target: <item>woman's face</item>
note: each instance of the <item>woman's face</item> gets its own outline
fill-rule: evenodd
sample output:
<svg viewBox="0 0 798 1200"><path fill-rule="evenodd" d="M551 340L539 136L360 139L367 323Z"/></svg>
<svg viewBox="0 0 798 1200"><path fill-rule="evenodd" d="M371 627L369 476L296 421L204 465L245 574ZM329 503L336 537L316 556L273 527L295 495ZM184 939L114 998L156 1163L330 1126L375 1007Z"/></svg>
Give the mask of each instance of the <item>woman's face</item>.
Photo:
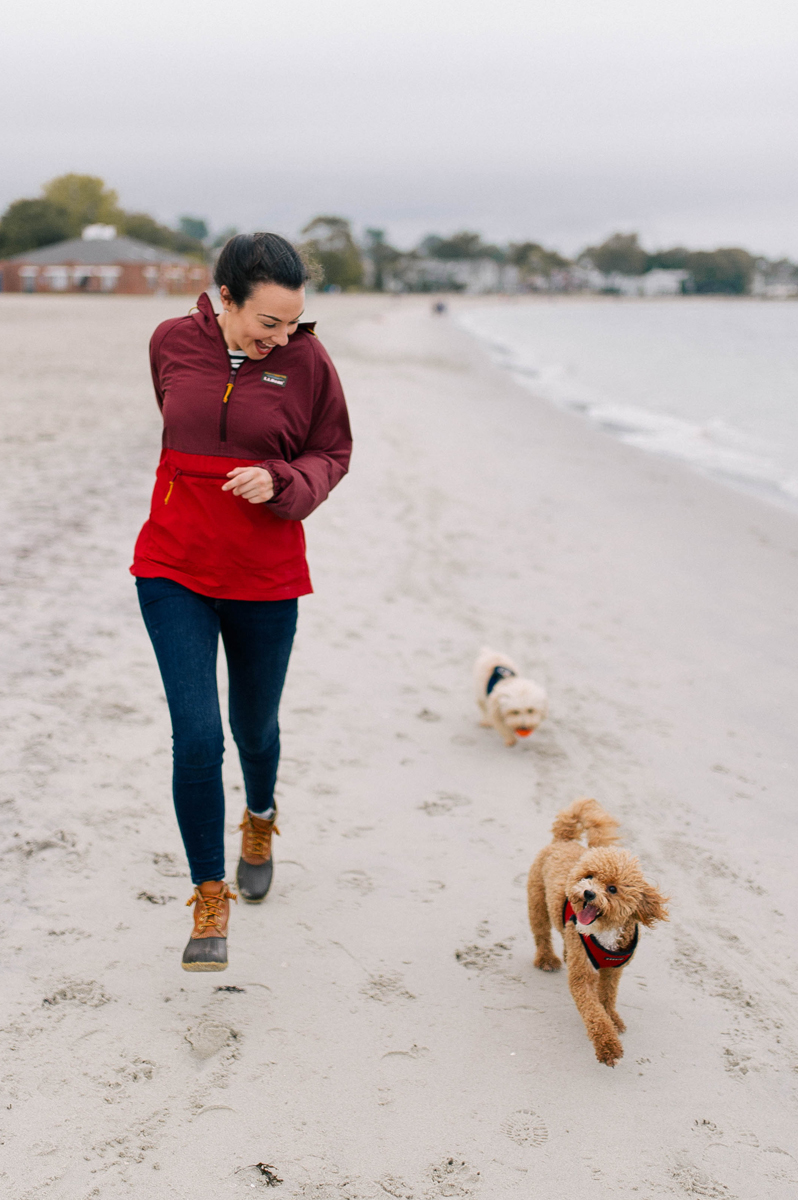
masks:
<svg viewBox="0 0 798 1200"><path fill-rule="evenodd" d="M304 309L305 295L304 288L292 290L273 283L263 283L255 286L249 298L240 306L235 305L225 284L220 289L223 312L219 319L227 345L230 349L244 351L250 359L263 359L274 347L286 344L290 335L295 331Z"/></svg>

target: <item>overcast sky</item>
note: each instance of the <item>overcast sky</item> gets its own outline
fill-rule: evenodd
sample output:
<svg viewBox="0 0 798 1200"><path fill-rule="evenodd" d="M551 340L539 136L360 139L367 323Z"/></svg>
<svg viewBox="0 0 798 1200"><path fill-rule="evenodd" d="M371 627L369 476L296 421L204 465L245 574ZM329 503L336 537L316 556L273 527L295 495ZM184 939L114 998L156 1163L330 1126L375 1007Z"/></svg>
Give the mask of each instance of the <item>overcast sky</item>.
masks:
<svg viewBox="0 0 798 1200"><path fill-rule="evenodd" d="M342 214L362 227L381 226L398 245L408 246L424 233L474 228L493 240L538 240L569 253L616 230L638 230L647 247L743 245L756 252L798 257L798 5L792 0L374 0L237 0L231 5L215 0L41 0L4 8L1 90L0 205L37 193L43 181L69 170L100 175L119 192L122 205L171 222L183 212L206 217L214 227L270 228L292 235L319 212Z"/></svg>

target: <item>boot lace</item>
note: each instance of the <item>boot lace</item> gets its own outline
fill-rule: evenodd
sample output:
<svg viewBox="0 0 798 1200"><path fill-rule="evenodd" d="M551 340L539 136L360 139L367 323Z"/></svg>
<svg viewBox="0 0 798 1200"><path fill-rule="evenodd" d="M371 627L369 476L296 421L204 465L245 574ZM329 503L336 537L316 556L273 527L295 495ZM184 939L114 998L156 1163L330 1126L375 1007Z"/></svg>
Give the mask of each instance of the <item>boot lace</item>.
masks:
<svg viewBox="0 0 798 1200"><path fill-rule="evenodd" d="M221 908L224 901L230 898L237 903L237 894L226 887L217 895L203 896L197 887L193 896L186 902L186 906L197 904L201 906L197 920L197 933L203 932L210 926L216 926L219 922L221 915Z"/></svg>
<svg viewBox="0 0 798 1200"><path fill-rule="evenodd" d="M272 833L280 835L276 823L272 822L264 829L257 829L251 820L246 817L239 827L244 832L246 843L246 852L254 857L268 858L270 856L271 840Z"/></svg>

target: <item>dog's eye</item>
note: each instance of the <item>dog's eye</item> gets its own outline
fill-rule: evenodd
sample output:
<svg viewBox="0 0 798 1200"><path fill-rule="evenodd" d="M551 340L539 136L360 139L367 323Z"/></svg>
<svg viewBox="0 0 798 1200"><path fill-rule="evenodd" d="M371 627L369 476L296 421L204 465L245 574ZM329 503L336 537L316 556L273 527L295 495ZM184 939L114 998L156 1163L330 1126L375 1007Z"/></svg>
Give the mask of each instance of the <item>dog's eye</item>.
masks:
<svg viewBox="0 0 798 1200"><path fill-rule="evenodd" d="M584 876L585 879L591 879L593 878L592 874L589 874Z"/></svg>
<svg viewBox="0 0 798 1200"><path fill-rule="evenodd" d="M617 889L615 885L608 885L608 889L607 887L608 892L612 893L613 894L617 893Z"/></svg>

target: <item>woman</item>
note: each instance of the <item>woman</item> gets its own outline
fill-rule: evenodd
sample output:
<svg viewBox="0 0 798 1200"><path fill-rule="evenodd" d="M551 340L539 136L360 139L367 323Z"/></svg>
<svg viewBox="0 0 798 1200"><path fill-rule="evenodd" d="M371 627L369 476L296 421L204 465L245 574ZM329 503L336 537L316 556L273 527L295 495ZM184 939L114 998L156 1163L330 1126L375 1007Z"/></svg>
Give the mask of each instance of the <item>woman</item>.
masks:
<svg viewBox="0 0 798 1200"><path fill-rule="evenodd" d="M162 675L173 728L173 796L194 885L194 928L181 960L186 971L224 970L227 965L227 930L232 893L224 881L223 737L216 680L217 647L220 633L228 663L230 725L239 753L247 797L237 878L240 894L249 902L263 901L272 879L271 839L277 816L274 791L279 755L278 709L296 625L298 597L311 592L301 521L320 505L347 471L352 443L344 397L335 369L309 324L301 324L307 270L292 245L275 234L234 236L222 249L215 272L223 311L217 316L206 293L192 315L163 322L155 331L150 347L153 382L164 421L163 447L148 518L137 540L133 565L143 617Z"/></svg>

